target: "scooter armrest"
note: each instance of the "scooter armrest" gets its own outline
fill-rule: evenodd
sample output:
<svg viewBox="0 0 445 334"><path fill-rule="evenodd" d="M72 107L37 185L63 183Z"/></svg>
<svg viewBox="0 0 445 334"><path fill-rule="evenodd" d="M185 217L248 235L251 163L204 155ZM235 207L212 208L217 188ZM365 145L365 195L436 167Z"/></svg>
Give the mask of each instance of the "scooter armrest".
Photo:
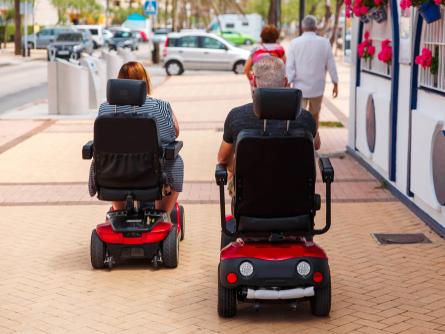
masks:
<svg viewBox="0 0 445 334"><path fill-rule="evenodd" d="M323 157L325 158L319 158L319 167L322 177L324 183L330 182L328 183L330 183L334 181L334 170L331 163L329 158Z"/></svg>
<svg viewBox="0 0 445 334"><path fill-rule="evenodd" d="M221 164L217 164L216 166L215 173L216 184L220 186L222 185L226 185L227 183L228 174L227 173L227 167Z"/></svg>
<svg viewBox="0 0 445 334"><path fill-rule="evenodd" d="M84 160L88 160L92 159L94 150L94 142L91 140L84 145L83 144L82 153L82 157Z"/></svg>
<svg viewBox="0 0 445 334"><path fill-rule="evenodd" d="M165 160L175 160L183 146L183 142L181 141L174 141L176 142L169 143L164 149L164 156Z"/></svg>

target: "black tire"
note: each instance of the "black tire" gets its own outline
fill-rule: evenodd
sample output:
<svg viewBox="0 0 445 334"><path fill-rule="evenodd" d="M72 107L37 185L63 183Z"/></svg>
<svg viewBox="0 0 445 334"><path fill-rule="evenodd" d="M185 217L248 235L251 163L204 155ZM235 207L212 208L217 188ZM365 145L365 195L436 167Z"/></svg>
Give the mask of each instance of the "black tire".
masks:
<svg viewBox="0 0 445 334"><path fill-rule="evenodd" d="M328 281L325 287L321 288L315 288L315 294L310 300L312 314L316 316L325 317L329 315L331 307L331 281L330 277L329 268L328 269L326 277Z"/></svg>
<svg viewBox="0 0 445 334"><path fill-rule="evenodd" d="M183 74L184 70L182 65L179 61L173 60L169 61L165 64L165 69L168 76L176 75L180 75Z"/></svg>
<svg viewBox="0 0 445 334"><path fill-rule="evenodd" d="M180 213L180 225L181 229L180 238L181 242L184 239L185 231L184 229L185 225L184 209L183 206L179 205ZM176 225L177 225L177 213L176 206L175 206L170 215L171 222Z"/></svg>
<svg viewBox="0 0 445 334"><path fill-rule="evenodd" d="M102 269L105 267L105 263L106 247L104 243L99 237L97 234L96 230L93 230L91 235L90 254L92 267L95 269Z"/></svg>
<svg viewBox="0 0 445 334"><path fill-rule="evenodd" d="M48 50L47 53L47 60L50 61L50 54Z"/></svg>
<svg viewBox="0 0 445 334"><path fill-rule="evenodd" d="M224 287L221 283L218 274L218 313L220 317L228 318L236 316L237 311L237 289L229 289Z"/></svg>
<svg viewBox="0 0 445 334"><path fill-rule="evenodd" d="M179 254L179 243L177 234L177 230L176 226L173 226L169 233L167 237L162 244L162 258L164 266L168 268L175 268L178 266Z"/></svg>
<svg viewBox="0 0 445 334"><path fill-rule="evenodd" d="M180 222L181 230L180 239L181 241L184 240L185 232L185 214L183 206L180 205L180 218L181 218Z"/></svg>
<svg viewBox="0 0 445 334"><path fill-rule="evenodd" d="M243 74L244 72L245 61L243 60L239 60L234 64L233 69L232 69L235 74Z"/></svg>
<svg viewBox="0 0 445 334"><path fill-rule="evenodd" d="M93 40L93 49L98 49L99 46L98 46L97 42Z"/></svg>
<svg viewBox="0 0 445 334"><path fill-rule="evenodd" d="M34 49L34 43L32 42L28 42L28 48L30 49Z"/></svg>
<svg viewBox="0 0 445 334"><path fill-rule="evenodd" d="M234 241L236 241L236 237L230 236L226 234L222 231L221 232L221 239L220 248L222 249L228 245L230 243Z"/></svg>

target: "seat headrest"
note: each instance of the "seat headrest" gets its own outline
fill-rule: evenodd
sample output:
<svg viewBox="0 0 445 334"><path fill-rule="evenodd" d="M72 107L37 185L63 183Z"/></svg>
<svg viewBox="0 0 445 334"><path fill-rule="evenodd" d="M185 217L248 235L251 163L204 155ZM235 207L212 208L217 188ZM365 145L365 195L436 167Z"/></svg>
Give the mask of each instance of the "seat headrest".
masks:
<svg viewBox="0 0 445 334"><path fill-rule="evenodd" d="M294 120L299 113L300 114L302 94L300 90L291 88L257 88L254 90L253 101L253 108L254 112L259 119L282 120Z"/></svg>
<svg viewBox="0 0 445 334"><path fill-rule="evenodd" d="M145 102L147 91L146 82L143 80L119 79L109 79L107 85L107 100L110 105L121 105L142 106Z"/></svg>

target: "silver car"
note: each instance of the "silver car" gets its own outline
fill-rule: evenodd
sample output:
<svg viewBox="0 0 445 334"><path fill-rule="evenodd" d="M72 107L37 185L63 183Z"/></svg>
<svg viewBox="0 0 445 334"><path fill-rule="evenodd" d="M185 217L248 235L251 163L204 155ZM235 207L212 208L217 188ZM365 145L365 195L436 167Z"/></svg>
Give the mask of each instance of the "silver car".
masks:
<svg viewBox="0 0 445 334"><path fill-rule="evenodd" d="M217 35L203 32L191 32L169 33L163 52L163 60L167 75L180 75L186 70L226 70L233 71L238 74L243 73L244 65L250 54L248 50L241 49L233 45Z"/></svg>
<svg viewBox="0 0 445 334"><path fill-rule="evenodd" d="M28 48L35 49L33 48L40 49L46 49L50 43L54 42L60 33L69 32L73 29L69 27L47 27L36 33L28 35L27 38ZM22 37L22 44L25 45L25 39L26 38Z"/></svg>

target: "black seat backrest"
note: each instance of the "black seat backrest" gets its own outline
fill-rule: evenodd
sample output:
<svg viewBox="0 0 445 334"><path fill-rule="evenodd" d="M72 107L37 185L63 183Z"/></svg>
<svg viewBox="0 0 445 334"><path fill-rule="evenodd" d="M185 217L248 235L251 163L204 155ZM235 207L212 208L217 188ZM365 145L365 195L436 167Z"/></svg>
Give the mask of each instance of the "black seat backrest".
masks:
<svg viewBox="0 0 445 334"><path fill-rule="evenodd" d="M277 223L284 232L312 228L313 217L315 213L314 205L316 173L315 168L315 158L312 134L304 130L279 131L266 126L266 131L260 130L244 130L238 136L235 151L235 197L233 210L240 231L246 232L253 231L276 231ZM258 117L265 120L269 119L294 120L300 109L301 92L294 89L256 89L254 96L254 110ZM278 223L271 218L290 218L280 221L285 223Z"/></svg>
<svg viewBox="0 0 445 334"><path fill-rule="evenodd" d="M128 195L132 196L134 200L151 201L161 198L161 192L163 184L162 161L162 154L158 131L155 120L150 118L136 115L119 113L116 106L116 112L102 115L96 119L94 126L94 156L96 184L98 189L98 198L104 200L125 200ZM138 106L143 105L146 97L146 86L145 81L131 80L110 80L107 89L107 97L109 104L134 106L134 111L138 112Z"/></svg>

